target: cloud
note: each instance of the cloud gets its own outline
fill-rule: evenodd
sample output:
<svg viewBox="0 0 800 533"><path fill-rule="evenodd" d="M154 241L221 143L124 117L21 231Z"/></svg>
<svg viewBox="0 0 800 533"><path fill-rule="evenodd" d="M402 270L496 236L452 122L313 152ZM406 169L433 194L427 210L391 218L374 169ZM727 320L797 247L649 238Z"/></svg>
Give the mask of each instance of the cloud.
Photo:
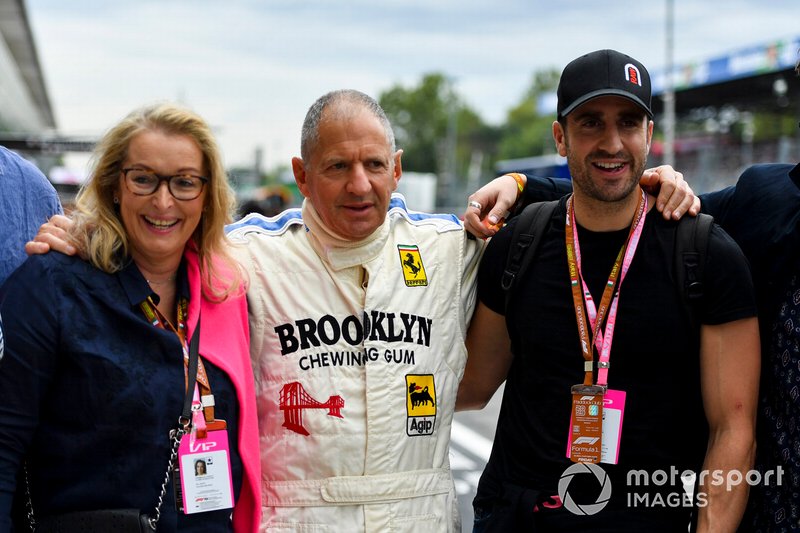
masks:
<svg viewBox="0 0 800 533"><path fill-rule="evenodd" d="M257 146L264 148L268 165L287 161L299 151L299 128L308 107L317 97L332 89L352 87L376 96L396 83L414 85L426 72L443 72L453 79L457 92L487 121L499 123L525 92L535 70L562 66L578 55L599 48L613 47L637 57L653 70L665 65L665 3L644 1L631 8L629 2L611 0L600 5L579 0L442 0L435 2L419 0L350 0L346 2L279 0L148 0L109 2L102 0L27 0L27 6L58 123L63 132L99 134L132 109L153 100L182 100L202 114L216 128L229 164L250 164ZM697 0L676 0L674 55L676 63L705 59L743 46L796 35L797 0L760 1L732 0L722 4Z"/></svg>

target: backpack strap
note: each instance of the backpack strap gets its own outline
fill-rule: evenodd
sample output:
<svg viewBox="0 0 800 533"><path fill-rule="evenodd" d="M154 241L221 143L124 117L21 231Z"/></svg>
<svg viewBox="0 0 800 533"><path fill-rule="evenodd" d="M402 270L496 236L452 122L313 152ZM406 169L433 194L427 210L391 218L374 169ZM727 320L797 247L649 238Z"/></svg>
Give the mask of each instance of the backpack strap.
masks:
<svg viewBox="0 0 800 533"><path fill-rule="evenodd" d="M534 256L546 228L560 200L554 200L548 202L534 203L525 207L521 214L517 216L516 226L514 228L501 284L502 288L505 292L505 311L507 316L511 298L515 293L517 284L528 268Z"/></svg>
<svg viewBox="0 0 800 533"><path fill-rule="evenodd" d="M695 217L685 216L679 220L676 232L674 258L678 289L680 290L682 299L689 315L693 323L697 324L696 309L704 294L703 281L703 271L706 261L709 239L714 220L712 216L704 214L700 214Z"/></svg>

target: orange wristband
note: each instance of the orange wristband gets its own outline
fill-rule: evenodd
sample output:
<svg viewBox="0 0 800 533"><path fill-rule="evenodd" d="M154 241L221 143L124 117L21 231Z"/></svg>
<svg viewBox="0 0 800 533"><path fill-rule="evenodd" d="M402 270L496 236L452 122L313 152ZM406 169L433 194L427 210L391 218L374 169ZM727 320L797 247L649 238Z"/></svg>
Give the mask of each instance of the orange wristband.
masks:
<svg viewBox="0 0 800 533"><path fill-rule="evenodd" d="M509 173L508 175L512 177L517 183L518 190L517 195L517 200L522 195L524 188L525 184L525 180L524 180L522 175L518 173Z"/></svg>

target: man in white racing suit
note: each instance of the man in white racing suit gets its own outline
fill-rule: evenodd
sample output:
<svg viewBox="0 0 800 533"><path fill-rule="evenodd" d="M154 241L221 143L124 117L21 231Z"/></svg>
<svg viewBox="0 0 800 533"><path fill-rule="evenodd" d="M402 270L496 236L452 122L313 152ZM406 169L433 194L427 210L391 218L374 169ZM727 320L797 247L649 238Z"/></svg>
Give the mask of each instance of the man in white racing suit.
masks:
<svg viewBox="0 0 800 533"><path fill-rule="evenodd" d="M395 150L393 133L385 114L373 99L355 91L338 91L321 97L308 112L303 128L302 159L293 158L293 171L305 199L303 206L270 219L252 214L231 227L230 238L243 244L237 254L250 273L251 352L256 380L260 427L265 531L436 531L460 531L456 497L448 460L449 437L457 389L466 361L465 334L475 303L475 276L483 242L469 238L454 215L428 215L408 210L401 195L391 196L401 175L400 150Z"/></svg>

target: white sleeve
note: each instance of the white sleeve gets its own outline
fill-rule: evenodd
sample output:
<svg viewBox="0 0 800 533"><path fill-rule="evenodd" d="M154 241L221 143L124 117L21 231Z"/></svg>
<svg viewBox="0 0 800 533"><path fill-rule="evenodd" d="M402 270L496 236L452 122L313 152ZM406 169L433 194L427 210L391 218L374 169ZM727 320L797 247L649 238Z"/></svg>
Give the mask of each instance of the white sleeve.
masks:
<svg viewBox="0 0 800 533"><path fill-rule="evenodd" d="M482 240L469 237L467 232L464 230L462 261L461 303L464 315L463 322L465 325L465 335L469 325L470 321L476 305L477 295L477 278L479 263L485 249L486 242Z"/></svg>

